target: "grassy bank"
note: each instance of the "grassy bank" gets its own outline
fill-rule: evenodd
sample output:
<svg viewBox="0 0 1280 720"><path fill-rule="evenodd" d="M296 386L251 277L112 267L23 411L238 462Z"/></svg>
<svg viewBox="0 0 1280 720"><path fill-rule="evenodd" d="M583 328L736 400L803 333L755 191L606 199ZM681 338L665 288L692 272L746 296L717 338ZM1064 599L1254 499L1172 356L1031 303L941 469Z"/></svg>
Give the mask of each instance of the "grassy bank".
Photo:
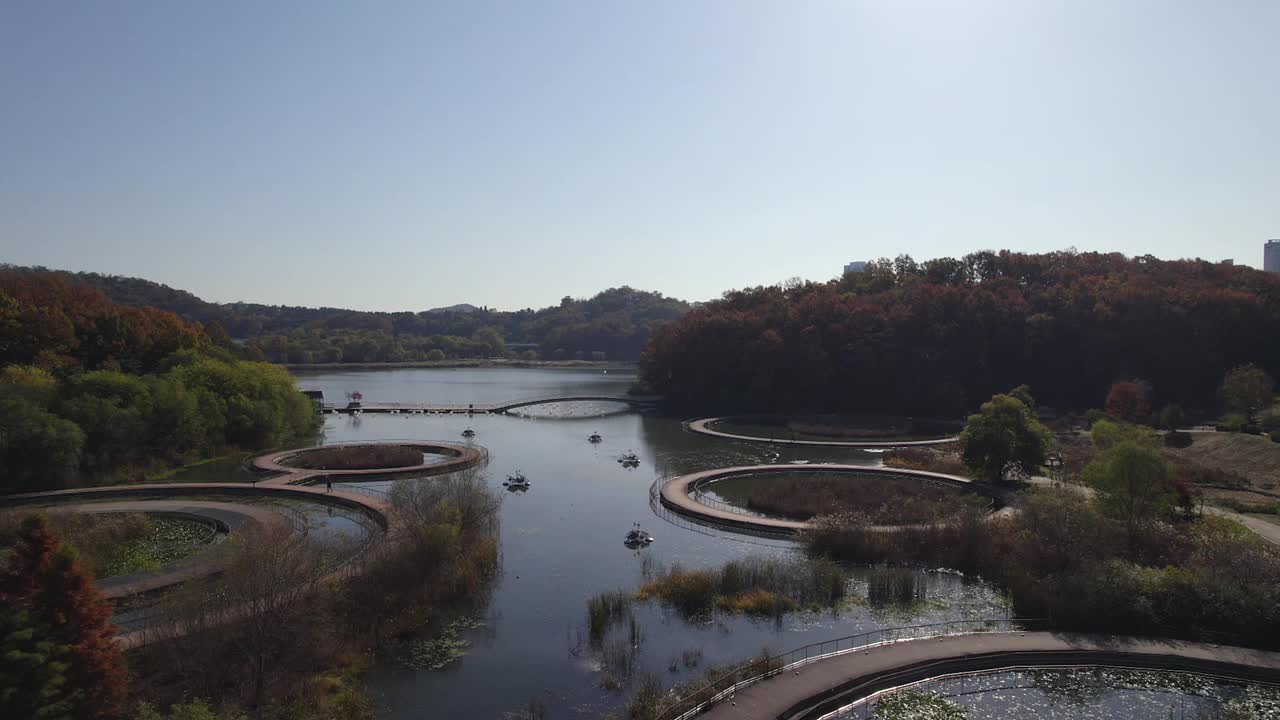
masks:
<svg viewBox="0 0 1280 720"><path fill-rule="evenodd" d="M1241 433L1201 432L1191 434L1192 442L1187 448L1164 448L1164 453L1177 462L1183 462L1218 471L1224 474L1234 486L1274 494L1280 494L1280 443L1273 442L1268 437Z"/></svg>

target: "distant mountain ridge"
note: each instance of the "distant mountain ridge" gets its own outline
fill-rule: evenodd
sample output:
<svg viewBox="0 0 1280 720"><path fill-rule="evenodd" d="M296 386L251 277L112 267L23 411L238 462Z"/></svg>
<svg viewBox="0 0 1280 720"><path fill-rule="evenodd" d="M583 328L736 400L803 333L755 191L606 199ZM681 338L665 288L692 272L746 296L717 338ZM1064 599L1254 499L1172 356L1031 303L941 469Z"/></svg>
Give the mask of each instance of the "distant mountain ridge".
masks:
<svg viewBox="0 0 1280 720"><path fill-rule="evenodd" d="M584 359L637 360L653 329L686 313L690 304L656 293L625 287L611 288L587 299L563 298L558 306L505 312L465 303L418 312L375 312L326 307L316 308L239 302L214 304L184 290L141 278L8 265L0 267L18 273L51 274L90 286L119 304L170 311L196 323L216 324L251 350L274 362L308 363L359 362L397 362L451 358L487 357L506 354L506 342L538 346L537 354L544 359Z"/></svg>
<svg viewBox="0 0 1280 720"><path fill-rule="evenodd" d="M476 306L468 303L462 303L449 306L429 309L425 312L432 313L447 313L451 312L466 313L479 312L482 308Z"/></svg>

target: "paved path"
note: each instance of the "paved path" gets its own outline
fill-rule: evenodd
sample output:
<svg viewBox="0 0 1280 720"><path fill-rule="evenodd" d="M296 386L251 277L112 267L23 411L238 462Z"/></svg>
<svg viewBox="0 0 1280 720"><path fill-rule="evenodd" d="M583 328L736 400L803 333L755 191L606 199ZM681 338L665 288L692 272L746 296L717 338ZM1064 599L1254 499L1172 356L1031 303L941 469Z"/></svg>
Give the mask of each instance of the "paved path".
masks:
<svg viewBox="0 0 1280 720"><path fill-rule="evenodd" d="M720 438L794 446L839 447L850 448L879 448L942 445L958 441L958 436L929 439L907 440L883 439L872 441L833 441L798 439L786 439L729 433L713 429L715 423L733 419L729 417L710 417L687 422L684 426L691 432Z"/></svg>
<svg viewBox="0 0 1280 720"><path fill-rule="evenodd" d="M1213 672L1246 679L1280 682L1280 653L1189 642L1032 632L984 633L895 642L812 662L747 687L698 717L707 720L777 720L781 718L818 717L818 713L805 713L823 699L838 707L878 691L949 672L962 672L1031 665L1110 665Z"/></svg>
<svg viewBox="0 0 1280 720"><path fill-rule="evenodd" d="M779 465L762 465L721 468L680 476L664 483L659 493L663 506L682 515L722 525L762 532L793 534L809 526L809 522L751 515L738 511L715 507L695 500L690 493L701 484L732 477L767 472L842 472L916 478L972 490L981 486L966 478L927 471L857 465L831 464L809 464L803 465L783 464Z"/></svg>

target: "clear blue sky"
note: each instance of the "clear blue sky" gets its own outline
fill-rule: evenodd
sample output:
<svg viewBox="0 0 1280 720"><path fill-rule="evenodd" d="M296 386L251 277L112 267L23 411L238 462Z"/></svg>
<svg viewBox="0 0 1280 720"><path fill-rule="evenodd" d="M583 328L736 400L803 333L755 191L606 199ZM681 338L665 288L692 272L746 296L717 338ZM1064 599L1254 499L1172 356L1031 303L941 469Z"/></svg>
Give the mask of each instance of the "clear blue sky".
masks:
<svg viewBox="0 0 1280 720"><path fill-rule="evenodd" d="M689 299L708 299L731 287L834 277L848 261L909 253L920 259L993 247L1037 251L1069 247L1261 263L1263 241L1280 235L1280 2L1225 0L796 1L700 0L451 2L72 2L13 0L0 4L0 261L148 277L217 300L414 310L465 301L505 308L541 306L624 283Z"/></svg>

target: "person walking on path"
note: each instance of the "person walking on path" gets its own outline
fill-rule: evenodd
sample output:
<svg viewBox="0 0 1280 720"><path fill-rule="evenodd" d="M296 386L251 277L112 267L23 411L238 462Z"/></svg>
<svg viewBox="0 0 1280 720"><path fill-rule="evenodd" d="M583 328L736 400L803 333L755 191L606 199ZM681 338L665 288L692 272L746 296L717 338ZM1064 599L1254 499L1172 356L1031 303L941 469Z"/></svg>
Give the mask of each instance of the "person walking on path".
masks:
<svg viewBox="0 0 1280 720"><path fill-rule="evenodd" d="M332 478L326 478L326 493L331 493L332 489Z"/></svg>

